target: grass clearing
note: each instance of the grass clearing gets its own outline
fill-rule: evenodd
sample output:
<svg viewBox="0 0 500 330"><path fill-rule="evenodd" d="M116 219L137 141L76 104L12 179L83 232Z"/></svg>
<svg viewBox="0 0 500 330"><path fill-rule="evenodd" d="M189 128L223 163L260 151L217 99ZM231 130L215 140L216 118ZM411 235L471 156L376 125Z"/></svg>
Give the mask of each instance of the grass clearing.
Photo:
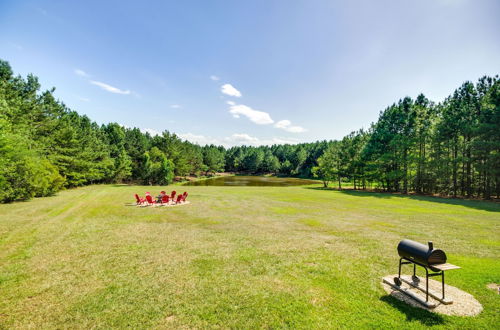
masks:
<svg viewBox="0 0 500 330"><path fill-rule="evenodd" d="M416 196L403 196L349 191L343 192L317 189L313 187L187 187L191 204L170 208L141 208L125 205L133 201L133 193L156 190L150 187L111 185L100 185L65 191L53 197L0 206L0 328L167 328L178 327L201 328L210 327L241 328L331 328L346 327L423 328L429 326L449 328L495 328L499 322L500 296L485 286L490 283L500 283L500 205L481 201L465 201ZM444 249L451 263L460 265L463 269L447 273L447 283L470 293L483 305L484 311L475 318L443 316L412 308L386 295L380 284L382 276L397 272L397 244L402 237L424 242L432 239L436 247Z"/></svg>

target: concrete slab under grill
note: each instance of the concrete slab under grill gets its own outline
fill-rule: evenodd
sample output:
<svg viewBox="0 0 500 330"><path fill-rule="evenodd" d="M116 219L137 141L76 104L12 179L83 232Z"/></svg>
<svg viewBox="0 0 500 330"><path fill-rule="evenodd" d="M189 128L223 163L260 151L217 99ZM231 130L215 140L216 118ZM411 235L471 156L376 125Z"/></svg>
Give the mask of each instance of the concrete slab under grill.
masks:
<svg viewBox="0 0 500 330"><path fill-rule="evenodd" d="M400 286L407 290L406 294L395 288L393 279L398 276L397 274L385 276L382 280L382 285L385 291L393 297L408 304L413 307L425 309L432 312L449 315L462 316L474 316L480 313L484 307L470 294L455 287L445 284L445 288L446 298L454 302L451 304L445 304L429 296L429 304L426 306L418 302L410 296L414 295L421 298L425 303L425 293L424 293L408 284L406 282L413 282L411 275L402 275L403 284ZM429 289L438 294L441 292L441 282L429 278ZM419 277L421 285L425 286L425 278Z"/></svg>

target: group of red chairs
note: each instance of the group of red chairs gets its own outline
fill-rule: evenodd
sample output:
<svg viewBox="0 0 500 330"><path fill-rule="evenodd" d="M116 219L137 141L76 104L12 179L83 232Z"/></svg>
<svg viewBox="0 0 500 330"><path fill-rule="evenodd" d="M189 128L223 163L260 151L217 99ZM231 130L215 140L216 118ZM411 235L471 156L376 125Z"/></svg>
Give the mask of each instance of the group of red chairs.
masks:
<svg viewBox="0 0 500 330"><path fill-rule="evenodd" d="M172 191L169 196L165 191L161 191L159 196L158 196L156 201L149 192L146 192L145 198L141 198L138 194L135 194L136 202L137 205L172 205L179 204L185 202L189 193L185 192L176 196L176 191Z"/></svg>

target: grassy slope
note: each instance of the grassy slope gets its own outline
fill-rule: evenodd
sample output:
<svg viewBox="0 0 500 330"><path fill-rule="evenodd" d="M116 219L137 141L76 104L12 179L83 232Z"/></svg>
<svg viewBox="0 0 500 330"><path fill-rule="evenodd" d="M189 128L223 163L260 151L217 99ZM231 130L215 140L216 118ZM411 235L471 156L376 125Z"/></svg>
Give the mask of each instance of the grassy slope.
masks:
<svg viewBox="0 0 500 330"><path fill-rule="evenodd" d="M304 188L189 187L191 204L173 208L138 208L124 205L132 200L132 193L153 190L149 187L109 186L92 186L63 192L54 197L0 206L0 328L47 327L67 328L152 327L291 327L295 328L328 327L372 327L417 328L431 325L447 327L476 328L498 326L500 303L499 296L485 287L488 282L500 283L500 205L475 201L457 201L433 198L392 196L385 194L328 191ZM379 284L382 276L397 272L397 242L404 237L424 242L431 239L448 253L449 261L464 268L447 274L447 283L472 293L486 309L476 318L446 317L408 307L387 296Z"/></svg>

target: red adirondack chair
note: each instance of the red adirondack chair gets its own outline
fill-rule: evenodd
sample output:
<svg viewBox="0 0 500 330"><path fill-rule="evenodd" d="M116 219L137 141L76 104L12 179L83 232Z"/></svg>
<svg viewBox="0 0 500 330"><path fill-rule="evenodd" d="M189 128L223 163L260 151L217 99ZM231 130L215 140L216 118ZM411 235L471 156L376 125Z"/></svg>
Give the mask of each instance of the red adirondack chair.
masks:
<svg viewBox="0 0 500 330"><path fill-rule="evenodd" d="M186 193L185 191L182 196L183 196L183 197L182 201L185 202L188 195L187 191Z"/></svg>
<svg viewBox="0 0 500 330"><path fill-rule="evenodd" d="M176 204L178 204L182 202L183 200L182 201L183 195L178 195L176 200L175 203Z"/></svg>
<svg viewBox="0 0 500 330"><path fill-rule="evenodd" d="M139 197L138 194L135 194L136 202L137 205L140 205L146 202L146 200L142 198Z"/></svg>
<svg viewBox="0 0 500 330"><path fill-rule="evenodd" d="M162 198L161 202L162 206L164 204L169 204L169 196L167 195L163 195Z"/></svg>
<svg viewBox="0 0 500 330"><path fill-rule="evenodd" d="M151 195L146 195L146 200L148 204L148 205L152 205L156 204L156 201L152 199L154 198L151 197Z"/></svg>
<svg viewBox="0 0 500 330"><path fill-rule="evenodd" d="M174 200L176 193L175 189L174 191L171 192L170 199L173 200Z"/></svg>

